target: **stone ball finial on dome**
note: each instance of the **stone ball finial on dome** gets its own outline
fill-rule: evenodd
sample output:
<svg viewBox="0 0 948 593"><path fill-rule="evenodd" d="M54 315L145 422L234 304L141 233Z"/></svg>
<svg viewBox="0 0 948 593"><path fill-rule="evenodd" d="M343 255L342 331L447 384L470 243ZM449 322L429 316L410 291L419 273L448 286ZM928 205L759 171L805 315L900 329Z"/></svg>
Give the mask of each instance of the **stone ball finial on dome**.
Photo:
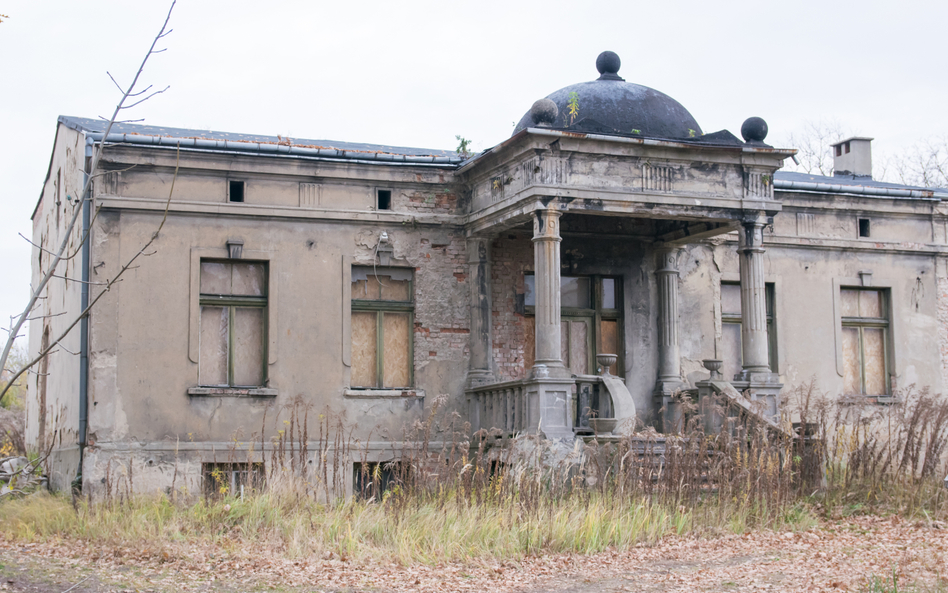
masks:
<svg viewBox="0 0 948 593"><path fill-rule="evenodd" d="M535 126L543 127L551 127L554 123L558 115L558 109L555 102L548 98L543 98L535 102L530 109L530 116Z"/></svg>
<svg viewBox="0 0 948 593"><path fill-rule="evenodd" d="M759 117L750 117L742 123L741 132L742 136L747 143L763 143L768 133L768 126L765 120Z"/></svg>
<svg viewBox="0 0 948 593"><path fill-rule="evenodd" d="M609 51L604 51L596 58L596 67L600 74L599 80L625 80L617 75L621 65L621 61L619 57L615 52Z"/></svg>

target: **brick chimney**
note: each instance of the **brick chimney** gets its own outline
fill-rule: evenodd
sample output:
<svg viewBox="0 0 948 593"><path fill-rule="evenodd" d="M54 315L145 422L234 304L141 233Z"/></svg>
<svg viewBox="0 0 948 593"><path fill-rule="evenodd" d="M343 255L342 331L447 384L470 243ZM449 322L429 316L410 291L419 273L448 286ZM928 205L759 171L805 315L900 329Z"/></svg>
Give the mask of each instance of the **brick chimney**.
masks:
<svg viewBox="0 0 948 593"><path fill-rule="evenodd" d="M871 143L874 138L861 137L853 137L832 145L834 160L834 176L843 176L864 177L872 179Z"/></svg>

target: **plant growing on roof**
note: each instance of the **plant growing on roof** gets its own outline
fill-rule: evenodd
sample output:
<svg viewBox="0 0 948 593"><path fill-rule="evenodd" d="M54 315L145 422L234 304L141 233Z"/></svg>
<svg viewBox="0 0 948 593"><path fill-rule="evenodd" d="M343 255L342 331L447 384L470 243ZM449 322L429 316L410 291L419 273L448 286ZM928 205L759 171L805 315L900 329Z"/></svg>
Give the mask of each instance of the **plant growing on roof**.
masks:
<svg viewBox="0 0 948 593"><path fill-rule="evenodd" d="M568 125L572 125L578 116L579 112L579 100L578 93L574 92L570 92L568 96L567 109L566 115L569 117Z"/></svg>
<svg viewBox="0 0 948 593"><path fill-rule="evenodd" d="M456 135L456 138L459 144L456 150L457 154L463 157L467 158L470 154L470 150L471 141L467 139L460 135Z"/></svg>

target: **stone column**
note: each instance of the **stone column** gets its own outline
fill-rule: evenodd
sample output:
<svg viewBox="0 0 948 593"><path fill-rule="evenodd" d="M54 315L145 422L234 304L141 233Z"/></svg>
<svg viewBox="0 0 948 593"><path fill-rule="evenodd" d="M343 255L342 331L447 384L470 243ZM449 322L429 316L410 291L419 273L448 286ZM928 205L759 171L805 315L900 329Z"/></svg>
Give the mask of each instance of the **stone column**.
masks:
<svg viewBox="0 0 948 593"><path fill-rule="evenodd" d="M562 213L554 208L536 211L534 224L535 283L536 297L535 336L536 345L535 362L529 379L525 381L524 391L527 404L527 418L538 419L535 430L531 425L529 432L537 431L549 439L569 441L573 440L573 419L570 395L574 381L561 360L560 301L560 250L559 219Z"/></svg>
<svg viewBox="0 0 948 593"><path fill-rule="evenodd" d="M763 267L763 255L762 236L767 217L762 213L745 218L740 229L738 250L739 256L741 292L743 369L735 380L750 380L751 373L769 373L768 339L766 317L766 294Z"/></svg>
<svg viewBox="0 0 948 593"><path fill-rule="evenodd" d="M657 267L656 274L658 286L658 309L659 367L659 385L680 385L681 381L678 330L678 283L679 279L678 260L680 249L676 247L659 247L657 254Z"/></svg>
<svg viewBox="0 0 948 593"><path fill-rule="evenodd" d="M492 342L490 240L486 238L476 237L467 240L467 260L469 271L468 276L470 284L471 309L470 314L470 363L468 377L468 387L475 387L493 382L494 376L491 369Z"/></svg>
<svg viewBox="0 0 948 593"><path fill-rule="evenodd" d="M535 338L536 346L533 376L565 377L569 376L561 358L560 244L559 223L561 212L553 208L537 211L534 222L535 285L536 295Z"/></svg>
<svg viewBox="0 0 948 593"><path fill-rule="evenodd" d="M659 401L659 407L663 410L662 417L663 430L668 433L682 430L683 412L680 401L672 396L684 386L680 371L680 356L678 334L678 287L679 277L678 260L681 248L661 244L656 251L656 275L658 287L658 378L655 390L655 396Z"/></svg>

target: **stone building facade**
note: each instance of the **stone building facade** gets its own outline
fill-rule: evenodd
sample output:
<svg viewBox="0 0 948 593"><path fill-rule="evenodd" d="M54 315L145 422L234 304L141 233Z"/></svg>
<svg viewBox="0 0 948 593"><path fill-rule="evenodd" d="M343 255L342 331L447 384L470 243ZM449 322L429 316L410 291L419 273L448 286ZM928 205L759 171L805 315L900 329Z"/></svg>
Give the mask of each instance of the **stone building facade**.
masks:
<svg viewBox="0 0 948 593"><path fill-rule="evenodd" d="M687 111L670 97L619 78L619 58L607 51L597 61L600 79L567 87L533 104L510 138L472 158L445 151L265 137L119 123L106 138L102 121L61 116L44 189L33 217L35 244L46 247L67 239L76 255L46 289L42 314L64 313L30 324L32 353L58 334L161 226L153 254L140 258L29 381L28 432L31 445L52 449L51 483L63 489L79 474L84 489L97 490L115 466L133 467L139 490L168 489L175 480L198 487L208 468L232 455L236 443L258 442L257 459L285 432L294 406L344 418L365 459L382 459L437 395L475 428L544 433L549 438L570 439L587 428L583 385L597 385L611 397L601 412L667 429L671 396L708 378L705 360L721 360L725 380L776 415L787 390L811 379L828 392L886 402L911 385L945 389L948 219L941 192L874 182L863 169L829 179L778 171L793 151L768 146L764 120L749 118L742 128L743 141L726 131L704 133ZM63 236L93 151L102 151L102 172L72 237ZM866 139L854 139L838 151L857 169L868 160L845 156L869 148ZM47 269L49 255L38 247L33 254L35 278Z"/></svg>

